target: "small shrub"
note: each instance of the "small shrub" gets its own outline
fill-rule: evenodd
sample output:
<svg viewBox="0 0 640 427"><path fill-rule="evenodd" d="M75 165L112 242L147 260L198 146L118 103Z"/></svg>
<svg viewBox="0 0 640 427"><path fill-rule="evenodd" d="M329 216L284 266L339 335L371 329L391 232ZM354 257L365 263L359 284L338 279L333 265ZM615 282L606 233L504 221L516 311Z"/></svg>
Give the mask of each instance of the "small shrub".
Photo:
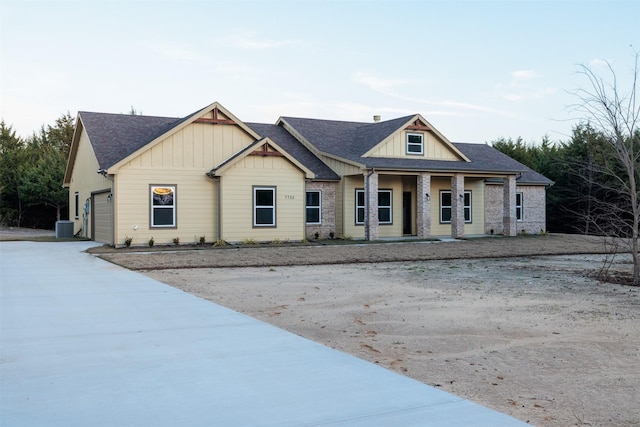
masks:
<svg viewBox="0 0 640 427"><path fill-rule="evenodd" d="M332 238L332 241L335 237L335 234L332 230L329 234L331 240Z"/></svg>
<svg viewBox="0 0 640 427"><path fill-rule="evenodd" d="M252 238L244 238L243 240L243 244L248 245L255 245L258 243Z"/></svg>
<svg viewBox="0 0 640 427"><path fill-rule="evenodd" d="M219 239L212 245L215 247L229 246L228 245L228 244L225 240L221 239Z"/></svg>
<svg viewBox="0 0 640 427"><path fill-rule="evenodd" d="M153 247L155 243L154 239L155 238L151 237L148 242L149 247Z"/></svg>
<svg viewBox="0 0 640 427"><path fill-rule="evenodd" d="M314 235L315 239L318 240L319 238L319 232L315 232Z"/></svg>
<svg viewBox="0 0 640 427"><path fill-rule="evenodd" d="M130 237L126 236L124 241L125 247L130 247L132 243L132 237Z"/></svg>
<svg viewBox="0 0 640 427"><path fill-rule="evenodd" d="M526 230L522 229L520 234L523 236L526 236L527 234Z"/></svg>
<svg viewBox="0 0 640 427"><path fill-rule="evenodd" d="M201 236L199 239L200 245L204 245L206 241L205 236Z"/></svg>
<svg viewBox="0 0 640 427"><path fill-rule="evenodd" d="M176 246L180 244L180 238L178 237L174 237L173 240L174 245L176 245Z"/></svg>
<svg viewBox="0 0 640 427"><path fill-rule="evenodd" d="M344 235L340 237L341 240L345 240L349 241L352 240L352 236L348 235Z"/></svg>
<svg viewBox="0 0 640 427"><path fill-rule="evenodd" d="M275 238L271 241L271 245L278 245L282 244L282 242L280 239L276 238Z"/></svg>

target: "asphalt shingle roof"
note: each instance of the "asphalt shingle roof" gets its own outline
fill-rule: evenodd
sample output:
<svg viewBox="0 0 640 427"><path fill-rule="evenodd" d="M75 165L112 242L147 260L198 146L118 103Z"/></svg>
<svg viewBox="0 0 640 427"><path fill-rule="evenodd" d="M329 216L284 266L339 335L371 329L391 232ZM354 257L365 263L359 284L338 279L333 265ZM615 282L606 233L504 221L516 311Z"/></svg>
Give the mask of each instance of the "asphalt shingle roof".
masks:
<svg viewBox="0 0 640 427"><path fill-rule="evenodd" d="M412 115L377 123L350 122L288 117L281 118L298 131L304 138L321 151L363 164L368 167L394 169L451 171L455 170L466 171L513 173L521 174L520 182L549 185L552 181L492 147L485 144L453 143L471 162L408 158L397 158L363 157L364 154L400 128L416 115Z"/></svg>
<svg viewBox="0 0 640 427"><path fill-rule="evenodd" d="M330 153L347 159L361 162L361 156L397 130L414 116L407 116L391 120L377 123L369 123L327 120L285 117L281 117L322 152Z"/></svg>
<svg viewBox="0 0 640 427"><path fill-rule="evenodd" d="M156 138L179 124L183 120L175 118L136 115L114 114L87 112L79 112L80 118L89 137L100 168L107 169L152 141Z"/></svg>
<svg viewBox="0 0 640 427"><path fill-rule="evenodd" d="M546 185L553 184L550 180L492 147L485 144L453 143L471 162L423 159L363 157L365 153L406 124L414 115L376 123L367 123L286 117L282 118L320 151L375 168L415 170L515 173L521 174L519 182ZM190 118L193 114L183 118L178 118L86 112L82 111L79 115L88 134L100 168L107 169ZM263 138L268 137L316 174L316 179L339 180L339 176L281 126L270 124L244 123Z"/></svg>
<svg viewBox="0 0 640 427"><path fill-rule="evenodd" d="M297 160L315 173L316 179L339 180L339 176L323 162L299 142L289 133L284 128L280 126L270 124L250 123L244 123L262 137L267 137L276 143Z"/></svg>

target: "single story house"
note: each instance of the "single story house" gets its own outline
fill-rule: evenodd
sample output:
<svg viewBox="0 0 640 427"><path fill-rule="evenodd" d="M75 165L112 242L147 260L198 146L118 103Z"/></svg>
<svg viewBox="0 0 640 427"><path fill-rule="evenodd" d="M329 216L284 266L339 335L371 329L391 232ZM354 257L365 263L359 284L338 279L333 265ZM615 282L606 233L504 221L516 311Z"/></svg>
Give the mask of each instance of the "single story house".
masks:
<svg viewBox="0 0 640 427"><path fill-rule="evenodd" d="M405 236L421 238L489 234L514 235L522 231L533 233L545 230L545 192L550 180L486 144L452 143L419 114L383 121L377 115L371 123L280 117L275 124L246 123L216 102L183 118L155 117L138 115L79 112L63 185L69 189L70 215L76 233L106 244L121 246L129 239L132 245L147 245L151 238L158 244L187 243L224 240L228 242L300 241L317 235L324 239L330 236L372 240Z"/></svg>

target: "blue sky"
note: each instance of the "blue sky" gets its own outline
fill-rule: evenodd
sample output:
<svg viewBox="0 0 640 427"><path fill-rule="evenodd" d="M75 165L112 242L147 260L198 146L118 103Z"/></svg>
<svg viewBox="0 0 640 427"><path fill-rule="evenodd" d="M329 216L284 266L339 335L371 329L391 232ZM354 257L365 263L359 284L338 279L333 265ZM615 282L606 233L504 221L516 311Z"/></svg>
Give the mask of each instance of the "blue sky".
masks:
<svg viewBox="0 0 640 427"><path fill-rule="evenodd" d="M274 123L280 115L369 122L376 113L384 120L419 113L453 142L487 142L502 137L523 138L528 142L539 142L546 135L552 140L567 140L579 115L569 107L578 100L570 92L589 84L577 71L579 63L590 66L597 73L605 76L604 60L612 63L621 82L629 81L634 50L640 50L640 1L618 1L437 1L385 0L305 1L142 1L107 0L61 1L1 0L0 6L1 32L0 117L21 136L27 136L67 112L88 111L127 113L132 107L146 115L183 117L217 100L243 121Z"/></svg>

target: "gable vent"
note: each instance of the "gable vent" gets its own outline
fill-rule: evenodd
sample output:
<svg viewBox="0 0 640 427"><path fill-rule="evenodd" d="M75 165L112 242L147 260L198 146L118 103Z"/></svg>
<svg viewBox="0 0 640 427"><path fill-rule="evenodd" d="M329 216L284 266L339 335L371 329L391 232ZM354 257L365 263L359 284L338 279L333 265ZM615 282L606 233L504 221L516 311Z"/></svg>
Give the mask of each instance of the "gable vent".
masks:
<svg viewBox="0 0 640 427"><path fill-rule="evenodd" d="M381 120L381 116L379 115L375 115L373 116L373 120L375 123L379 123Z"/></svg>

